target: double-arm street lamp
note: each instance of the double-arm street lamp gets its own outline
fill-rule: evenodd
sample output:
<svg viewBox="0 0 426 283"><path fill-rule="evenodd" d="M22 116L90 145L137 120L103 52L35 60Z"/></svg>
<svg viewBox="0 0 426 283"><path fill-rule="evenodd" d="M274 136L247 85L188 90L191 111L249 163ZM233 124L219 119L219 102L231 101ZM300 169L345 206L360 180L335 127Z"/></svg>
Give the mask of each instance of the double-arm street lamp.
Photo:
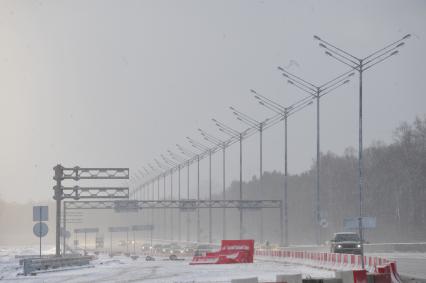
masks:
<svg viewBox="0 0 426 283"><path fill-rule="evenodd" d="M173 152L169 150L168 151L168 152L171 158L178 163L178 199L180 202L181 198L181 164L185 162L184 158L181 157ZM179 209L178 214L178 240L180 243L181 239L181 212Z"/></svg>
<svg viewBox="0 0 426 283"><path fill-rule="evenodd" d="M173 200L173 168L177 167L178 165L178 163L177 163L163 155L161 155L161 156L164 161L165 162L172 167L170 170L170 200ZM173 240L174 234L174 219L173 214L174 216L173 210L170 211L171 231L171 240Z"/></svg>
<svg viewBox="0 0 426 283"><path fill-rule="evenodd" d="M321 222L320 199L320 98L338 88L348 83L349 83L349 78L354 75L354 72L351 70L321 85L315 85L289 72L281 67L277 68L282 72L283 76L287 78L287 82L292 85L304 92L309 94L312 98L316 100L316 115L316 125L317 129L316 134L317 134L316 141L317 141L316 148L316 207L315 211L316 219L315 223L316 227L316 243L319 245L321 241Z"/></svg>
<svg viewBox="0 0 426 283"><path fill-rule="evenodd" d="M167 171L171 168L169 168L161 163L156 159L154 159L158 167L164 171L162 175L163 175L163 200L166 200L166 179ZM164 235L163 236L165 240L166 238L167 232L166 213L166 208L164 208L163 211L163 225L164 229L163 231ZM170 173L171 174L172 174L171 170Z"/></svg>
<svg viewBox="0 0 426 283"><path fill-rule="evenodd" d="M225 202L226 198L226 192L225 175L226 177L225 170L225 164L226 160L225 157L227 142L221 140L201 129L198 129L198 130L205 140L209 142L215 146L218 147L222 148L222 162L223 160L222 169L222 198ZM226 210L227 209L223 208L222 231L223 232L222 239L226 239Z"/></svg>
<svg viewBox="0 0 426 283"><path fill-rule="evenodd" d="M197 158L197 190L199 190L199 171L200 173L199 166L200 156L197 154L191 151L184 148L178 144L176 144L177 147L180 152L185 156L189 158L187 161L187 200L191 199L190 198L190 173L189 175L190 169L190 160L195 157ZM190 220L189 215L189 211L187 214L187 226L186 241L189 242L189 236L190 235L189 226ZM196 240L199 241L199 239Z"/></svg>
<svg viewBox="0 0 426 283"><path fill-rule="evenodd" d="M239 173L239 200L242 200L242 161L243 163L242 154L242 141L246 131L240 132L213 118L212 121L215 122L216 126L218 126L219 130L228 135L232 138L237 138L239 142L240 150L240 155L239 162L240 160ZM239 209L239 219L240 217L239 226L239 239L243 239L243 209L241 206Z"/></svg>
<svg viewBox="0 0 426 283"><path fill-rule="evenodd" d="M288 247L288 196L287 198L288 190L288 173L287 150L287 120L289 116L299 111L308 105L312 104L312 98L308 96L287 107L285 107L278 103L260 94L253 89L250 90L261 105L278 114L282 116L282 120L284 120L284 197L284 212L280 212L284 214L284 242L280 244ZM283 227L281 224L281 234L283 234Z"/></svg>
<svg viewBox="0 0 426 283"><path fill-rule="evenodd" d="M363 73L370 68L399 53L399 49L405 44L405 40L409 39L412 35L408 34L400 39L378 50L363 58L356 57L340 48L324 40L315 34L314 39L319 41L319 46L325 49L325 54L342 63L348 66L359 73L359 139L358 162L358 177L359 199L359 215L358 222L359 234L361 241L361 250L362 268L364 268L363 245L363 225L362 221L363 213L363 191L364 181L362 161L363 141L362 123L363 103Z"/></svg>
<svg viewBox="0 0 426 283"><path fill-rule="evenodd" d="M199 142L187 137L188 140L191 145L202 152L208 152L209 158L209 199L211 202L212 196L212 185L211 172L212 174L211 167L211 163L212 149L206 146ZM212 244L212 209L210 204L209 209L209 221L208 242ZM200 210L201 209L197 208L197 239L199 239L200 227ZM197 199L199 202L200 198L200 191L198 186L197 195Z"/></svg>
<svg viewBox="0 0 426 283"><path fill-rule="evenodd" d="M263 192L262 181L263 183L263 130L265 123L270 119L267 119L261 122L242 112L238 110L231 106L230 108L233 113L239 121L250 127L254 128L259 131L259 139L260 137L259 144L259 193L262 194ZM260 212L260 228L259 226L260 232L260 242L263 243L263 209Z"/></svg>

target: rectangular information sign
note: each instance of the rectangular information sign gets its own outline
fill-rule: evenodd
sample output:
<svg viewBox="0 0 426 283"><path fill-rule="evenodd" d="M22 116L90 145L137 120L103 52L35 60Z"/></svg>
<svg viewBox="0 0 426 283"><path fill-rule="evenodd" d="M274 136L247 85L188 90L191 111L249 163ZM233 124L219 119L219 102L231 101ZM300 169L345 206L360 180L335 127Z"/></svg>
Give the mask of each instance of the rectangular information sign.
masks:
<svg viewBox="0 0 426 283"><path fill-rule="evenodd" d="M48 206L34 206L33 209L33 221L48 221Z"/></svg>
<svg viewBox="0 0 426 283"><path fill-rule="evenodd" d="M187 210L192 211L190 210L195 210L197 207L197 201L195 200L180 200L179 203L179 209L184 211Z"/></svg>
<svg viewBox="0 0 426 283"><path fill-rule="evenodd" d="M359 225L359 218L357 217L352 217L350 218L345 218L344 221L344 229L347 230L357 230ZM362 219L362 223L363 229L371 229L376 228L376 217L363 217Z"/></svg>
<svg viewBox="0 0 426 283"><path fill-rule="evenodd" d="M97 233L99 232L99 228L76 228L78 229L74 229L74 233Z"/></svg>
<svg viewBox="0 0 426 283"><path fill-rule="evenodd" d="M154 229L154 225L133 225L131 228L132 231L150 231Z"/></svg>
<svg viewBox="0 0 426 283"><path fill-rule="evenodd" d="M120 213L125 212L123 213L132 212L138 212L139 208L138 206L138 202L135 200L123 200L121 201L114 201L114 210L116 213Z"/></svg>
<svg viewBox="0 0 426 283"><path fill-rule="evenodd" d="M123 227L109 227L108 230L110 232L125 232L129 231L129 227L125 226L121 226Z"/></svg>

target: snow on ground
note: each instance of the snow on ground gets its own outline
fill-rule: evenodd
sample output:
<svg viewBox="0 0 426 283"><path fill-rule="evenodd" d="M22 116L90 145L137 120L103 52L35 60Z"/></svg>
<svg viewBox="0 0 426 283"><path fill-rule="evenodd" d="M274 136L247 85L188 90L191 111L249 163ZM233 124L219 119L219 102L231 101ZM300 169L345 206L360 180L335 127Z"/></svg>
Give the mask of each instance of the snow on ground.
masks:
<svg viewBox="0 0 426 283"><path fill-rule="evenodd" d="M148 262L141 258L135 261L124 256L118 256L111 258L105 255L100 255L98 259L92 262L94 267L81 269L37 274L36 276L27 276L17 275L23 270L19 266L18 260L14 258L15 254L35 254L36 249L26 248L16 249L0 249L0 280L7 282L68 282L72 283L83 282L187 282L230 282L230 279L250 277L258 277L260 281L275 281L276 274L291 274L302 273L304 277L334 277L334 272L312 268L304 266L271 261L257 260L252 264L212 265L201 265L193 266L189 265L189 259L182 261L170 261L160 257L156 261Z"/></svg>

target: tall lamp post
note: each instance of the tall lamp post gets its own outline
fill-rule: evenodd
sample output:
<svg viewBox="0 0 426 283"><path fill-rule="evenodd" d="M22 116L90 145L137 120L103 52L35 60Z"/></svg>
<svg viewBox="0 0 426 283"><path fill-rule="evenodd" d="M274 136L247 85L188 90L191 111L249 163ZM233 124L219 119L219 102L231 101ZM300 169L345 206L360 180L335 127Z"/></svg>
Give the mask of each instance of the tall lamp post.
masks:
<svg viewBox="0 0 426 283"><path fill-rule="evenodd" d="M189 187L190 189L189 183L190 179L189 178L189 172L190 160L195 157L197 158L197 190L199 190L199 163L200 159L199 154L193 153L194 152L188 150L177 144L177 148L179 149L182 154L189 158L187 161L187 200L191 199L190 198ZM187 231L186 239L188 243L189 241L189 233L190 235L189 228L190 219L189 216L189 212L187 212ZM199 239L196 240L199 241Z"/></svg>
<svg viewBox="0 0 426 283"><path fill-rule="evenodd" d="M233 112L237 119L246 125L254 128L259 131L259 139L260 137L259 144L259 193L262 194L263 192L263 188L262 184L263 180L263 129L265 124L269 119L263 120L265 121L260 122L246 114L238 110L231 106L230 108ZM260 242L263 243L263 211L261 208L260 221Z"/></svg>
<svg viewBox="0 0 426 283"><path fill-rule="evenodd" d="M359 139L358 162L358 177L359 199L359 211L358 226L361 243L361 250L362 268L364 269L365 265L364 261L363 234L363 225L362 221L363 213L363 191L364 181L362 161L363 141L362 121L363 91L363 73L370 68L399 53L398 49L405 44L405 40L409 39L412 35L408 34L398 40L380 49L363 58L356 57L340 48L324 40L315 34L314 39L319 41L319 46L325 49L325 54L342 63L348 66L359 73Z"/></svg>
<svg viewBox="0 0 426 283"><path fill-rule="evenodd" d="M188 140L193 147L201 151L208 152L209 158L209 199L211 202L212 198L212 185L211 172L212 174L211 167L211 163L212 149L188 137L187 138ZM209 207L209 223L208 242L212 244L212 208L210 204ZM199 211L199 207L197 210L197 225L199 222L200 215ZM200 198L200 193L198 189L197 195L197 199L199 202ZM197 233L199 233L199 224L198 226Z"/></svg>
<svg viewBox="0 0 426 283"><path fill-rule="evenodd" d="M237 138L239 142L240 150L240 155L239 162L240 166L239 179L240 180L239 185L239 200L242 200L242 164L243 160L242 151L242 144L243 138L246 132L247 131L240 132L215 119L211 119L219 128L219 130L228 135L232 138ZM239 239L243 239L243 209L241 206L239 209Z"/></svg>
<svg viewBox="0 0 426 283"><path fill-rule="evenodd" d="M284 243L281 243L281 245L288 246L288 188L288 173L287 150L287 120L289 116L309 105L312 104L312 97L306 97L293 104L288 107L285 107L278 103L260 94L254 90L250 90L261 105L278 114L282 116L282 120L284 120L284 197L284 212ZM283 228L281 224L281 231Z"/></svg>
<svg viewBox="0 0 426 283"><path fill-rule="evenodd" d="M226 150L227 142L225 142L208 133L201 129L198 129L201 134L204 138L205 140L218 147L222 147L222 162L223 160L222 169L222 198L225 202L226 198L226 191L225 176ZM223 213L222 226L223 224L222 231L222 239L226 239L226 208L223 208L222 215Z"/></svg>
<svg viewBox="0 0 426 283"><path fill-rule="evenodd" d="M316 206L315 212L316 216L316 243L319 245L321 241L321 222L320 199L320 98L343 85L347 84L349 82L349 78L354 75L353 71L351 70L321 85L315 85L289 72L281 67L277 68L282 72L283 76L287 78L287 82L292 85L296 87L304 92L309 94L312 98L316 100L316 128L317 126L316 133L317 137L316 138Z"/></svg>
<svg viewBox="0 0 426 283"><path fill-rule="evenodd" d="M155 159L154 160L159 168L165 171L163 172L162 177L163 175L163 199L165 202L166 198L166 180L167 172L169 169L158 161L159 160ZM166 213L166 208L164 208L163 211L163 222L164 232L163 230L164 235L163 236L165 240L167 237L167 232ZM170 171L170 174L172 174L172 171Z"/></svg>
<svg viewBox="0 0 426 283"><path fill-rule="evenodd" d="M168 152L172 159L179 163L178 166L178 201L182 200L181 199L181 163L184 163L184 159L178 155L169 150L168 151ZM178 241L181 242L181 212L179 209L178 214Z"/></svg>
<svg viewBox="0 0 426 283"><path fill-rule="evenodd" d="M161 155L163 160L169 165L172 167L170 170L170 200L173 200L173 168L174 168L178 167L178 164L175 162L167 158L163 155ZM170 214L171 228L170 226L171 232L171 239L173 242L174 234L174 219L173 214L174 216L173 210L170 210L171 213Z"/></svg>

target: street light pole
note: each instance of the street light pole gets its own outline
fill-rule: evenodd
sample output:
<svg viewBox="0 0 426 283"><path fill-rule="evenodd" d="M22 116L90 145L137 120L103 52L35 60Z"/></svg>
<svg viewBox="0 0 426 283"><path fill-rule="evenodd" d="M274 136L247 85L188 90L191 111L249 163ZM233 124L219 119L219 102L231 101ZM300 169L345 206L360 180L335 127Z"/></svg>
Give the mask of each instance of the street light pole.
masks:
<svg viewBox="0 0 426 283"><path fill-rule="evenodd" d="M199 179L199 155L192 152L188 150L177 144L176 146L180 151L183 154L189 158L187 161L187 174L188 172L187 179L187 200L189 200L190 199L189 195L189 171L190 159L191 159L197 156L198 165L197 176L197 180L200 180ZM190 220L189 216L189 212L187 212L187 242L189 242L189 224ZM199 181L198 181L197 190L198 192L199 190Z"/></svg>
<svg viewBox="0 0 426 283"><path fill-rule="evenodd" d="M204 145L188 137L187 138L189 142L190 142L193 147L201 151L202 152L206 152L207 150L209 157L209 199L211 202L212 198L212 189L211 168L211 153L212 155L211 149ZM208 242L212 244L212 208L210 204L209 206L209 225ZM198 237L197 241L199 241L199 230L200 232L199 225L199 218L200 220L199 213L199 207L197 210L198 214L197 221L197 227L198 227L197 231L197 235ZM198 200L199 202L200 198L199 189L197 193ZM199 163L199 154L198 156L198 165Z"/></svg>
<svg viewBox="0 0 426 283"><path fill-rule="evenodd" d="M325 54L342 63L348 66L353 70L359 71L359 113L358 117L359 121L359 139L358 162L358 177L359 199L359 210L358 225L361 244L361 250L362 268L364 269L365 265L364 261L363 228L363 196L364 178L362 162L363 155L362 150L363 152L363 110L362 106L363 100L363 72L391 57L399 53L398 47L399 48L405 45L404 40L408 39L412 36L409 33L400 39L372 53L364 58L358 58L328 42L315 35L314 34L314 39L320 41L319 46L325 49Z"/></svg>
<svg viewBox="0 0 426 283"><path fill-rule="evenodd" d="M250 127L252 127L258 130L260 139L259 144L260 147L259 152L259 193L261 194L263 193L262 189L263 171L262 166L263 168L262 162L263 164L263 148L262 144L263 130L264 125L269 119L264 120L266 121L260 122L246 114L239 111L238 110L231 106L230 108L239 121ZM259 228L260 242L263 243L263 210L261 210L260 213L260 226Z"/></svg>
<svg viewBox="0 0 426 283"><path fill-rule="evenodd" d="M321 221L320 198L320 98L325 95L338 88L348 83L350 77L354 75L353 71L351 70L342 74L320 86L317 86L289 72L281 67L277 67L288 80L287 82L292 85L306 93L312 96L312 98L316 100L317 111L316 112L316 125L317 129L316 136L316 203L315 213L316 217L315 223L316 229L316 243L319 245L321 242Z"/></svg>
<svg viewBox="0 0 426 283"><path fill-rule="evenodd" d="M216 124L219 128L219 130L228 135L232 138L237 138L239 142L240 151L240 155L239 160L240 165L239 180L240 178L239 187L239 200L241 201L243 196L242 191L242 164L243 160L242 151L242 143L243 137L246 131L240 132L239 132L219 121L215 119L211 120L216 123ZM243 209L241 206L239 209L239 239L243 239Z"/></svg>
<svg viewBox="0 0 426 283"><path fill-rule="evenodd" d="M180 202L181 198L181 165L180 163L184 162L184 158L180 157L171 151L169 149L168 152L171 158L175 161L179 163L178 166L178 199ZM181 212L179 208L178 215L178 241L181 242Z"/></svg>
<svg viewBox="0 0 426 283"><path fill-rule="evenodd" d="M226 149L227 143L215 137L200 129L198 129L205 140L209 142L214 145L222 148L222 198L225 202L226 198L226 187L225 178L226 174L225 170L226 156ZM223 216L222 221L222 239L226 239L226 210L224 207L222 211Z"/></svg>
<svg viewBox="0 0 426 283"><path fill-rule="evenodd" d="M281 239L281 246L288 246L288 183L287 178L288 180L287 143L287 118L291 115L299 111L312 103L312 97L306 97L289 106L290 107L285 107L278 103L260 94L253 89L250 90L261 105L276 113L277 114L282 116L282 120L284 120L284 190L283 192L284 206L281 206L281 210L285 210L282 212L284 215L284 228L282 227L283 223L280 223ZM284 236L282 234L284 229Z"/></svg>

